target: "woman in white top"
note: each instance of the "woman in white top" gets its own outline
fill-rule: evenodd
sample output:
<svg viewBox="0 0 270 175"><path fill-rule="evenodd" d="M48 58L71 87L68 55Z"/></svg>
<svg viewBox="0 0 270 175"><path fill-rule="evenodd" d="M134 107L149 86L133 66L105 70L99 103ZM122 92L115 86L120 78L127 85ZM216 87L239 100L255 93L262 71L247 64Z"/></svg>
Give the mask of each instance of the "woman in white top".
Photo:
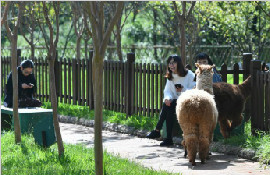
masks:
<svg viewBox="0 0 270 175"><path fill-rule="evenodd" d="M173 122L173 118L175 115L175 111L177 98L181 95L181 93L187 90L191 89L195 87L196 83L194 80L195 74L191 71L185 68L180 57L181 56L174 55L170 55L167 61L167 72L165 77L167 78L166 87L165 85L164 92L163 105L160 113L160 117L155 129L155 130L151 131L147 136L147 138L159 138L160 136L160 131L162 128L164 122L166 119L167 134L167 138L163 140L164 141L160 143L160 146L168 146L173 145L172 136Z"/></svg>

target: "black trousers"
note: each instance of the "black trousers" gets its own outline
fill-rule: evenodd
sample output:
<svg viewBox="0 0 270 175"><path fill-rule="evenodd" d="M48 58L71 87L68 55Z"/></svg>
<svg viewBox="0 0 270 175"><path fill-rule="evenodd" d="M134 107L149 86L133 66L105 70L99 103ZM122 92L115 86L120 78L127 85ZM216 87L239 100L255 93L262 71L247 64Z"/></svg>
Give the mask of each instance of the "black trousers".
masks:
<svg viewBox="0 0 270 175"><path fill-rule="evenodd" d="M172 133L174 117L176 114L176 104L177 100L175 98L171 103L170 107L169 105L168 107L164 102L160 113L160 115L159 120L156 127L157 130L161 130L164 122L166 119L167 136L168 139L172 139Z"/></svg>

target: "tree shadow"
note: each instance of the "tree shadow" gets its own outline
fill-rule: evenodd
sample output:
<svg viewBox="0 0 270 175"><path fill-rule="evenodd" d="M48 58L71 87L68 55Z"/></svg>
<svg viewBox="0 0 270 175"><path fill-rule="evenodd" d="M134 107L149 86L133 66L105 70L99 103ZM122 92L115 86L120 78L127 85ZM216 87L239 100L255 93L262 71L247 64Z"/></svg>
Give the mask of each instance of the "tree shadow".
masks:
<svg viewBox="0 0 270 175"><path fill-rule="evenodd" d="M206 160L206 163L204 164L201 163L201 161L197 155L195 162L196 162L196 166L192 166L188 159L189 158L180 158L183 160L178 163L175 164L175 166L188 166L189 169L196 170L221 170L226 169L230 166L235 166L232 162L244 162L248 161L243 159L241 160L240 160L236 157L238 156L227 155L223 155L219 154L221 155L211 155L209 160ZM187 162L184 162L185 161ZM183 162L185 163L182 163Z"/></svg>

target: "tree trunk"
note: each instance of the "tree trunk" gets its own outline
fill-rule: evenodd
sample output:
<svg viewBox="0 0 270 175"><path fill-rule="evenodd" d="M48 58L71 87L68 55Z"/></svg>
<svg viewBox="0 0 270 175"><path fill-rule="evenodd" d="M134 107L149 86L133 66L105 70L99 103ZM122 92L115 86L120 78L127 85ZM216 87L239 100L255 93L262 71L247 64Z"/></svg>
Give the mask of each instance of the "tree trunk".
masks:
<svg viewBox="0 0 270 175"><path fill-rule="evenodd" d="M34 30L31 34L31 52L32 60L34 58L35 54L35 50L34 37Z"/></svg>
<svg viewBox="0 0 270 175"><path fill-rule="evenodd" d="M21 142L21 135L20 122L18 114L18 79L17 62L18 58L17 57L17 36L13 36L13 38L11 42L11 51L12 71L12 75L13 93L13 115L14 121L15 139L15 143L17 144Z"/></svg>
<svg viewBox="0 0 270 175"><path fill-rule="evenodd" d="M56 137L57 141L59 157L60 156L64 155L64 148L62 139L60 131L60 128L57 116L57 98L56 91L55 78L54 67L55 59L49 58L49 67L50 73L49 71L50 79L50 94L51 102L53 110L53 120Z"/></svg>
<svg viewBox="0 0 270 175"><path fill-rule="evenodd" d="M180 38L181 36L180 41L180 48L182 61L184 66L186 65L186 54L185 49L186 45L184 44L186 44L186 40L185 27L185 23L186 22L182 21L179 27L180 29Z"/></svg>
<svg viewBox="0 0 270 175"><path fill-rule="evenodd" d="M121 28L120 30L121 24L121 17L119 21L117 24L117 36L116 34L117 38L117 54L120 61L124 60L123 59L121 45Z"/></svg>
<svg viewBox="0 0 270 175"><path fill-rule="evenodd" d="M157 45L157 27L156 29L157 23L157 13L155 9L153 9L153 15L154 19L153 24L153 45ZM157 50L155 46L154 51L154 56L155 60L158 60L157 54Z"/></svg>
<svg viewBox="0 0 270 175"><path fill-rule="evenodd" d="M103 107L103 81L103 61L104 55L103 57L99 54L95 54L94 57L94 77L95 75L94 82L94 92L95 116L95 122L94 129L95 133L94 144L95 158L95 162L96 174L98 175L102 175L103 173L103 154L102 135L102 129L103 115L102 111Z"/></svg>
<svg viewBox="0 0 270 175"><path fill-rule="evenodd" d="M81 49L81 42L82 36L77 37L79 36L77 36L76 45L76 54L77 60L80 60L81 58L81 51L80 53Z"/></svg>
<svg viewBox="0 0 270 175"><path fill-rule="evenodd" d="M85 43L84 41L85 53L85 60L89 59L88 58L88 52L89 52L88 48L88 44L89 38L86 38L84 39Z"/></svg>
<svg viewBox="0 0 270 175"><path fill-rule="evenodd" d="M31 54L32 60L35 56L35 45L33 44L31 44Z"/></svg>

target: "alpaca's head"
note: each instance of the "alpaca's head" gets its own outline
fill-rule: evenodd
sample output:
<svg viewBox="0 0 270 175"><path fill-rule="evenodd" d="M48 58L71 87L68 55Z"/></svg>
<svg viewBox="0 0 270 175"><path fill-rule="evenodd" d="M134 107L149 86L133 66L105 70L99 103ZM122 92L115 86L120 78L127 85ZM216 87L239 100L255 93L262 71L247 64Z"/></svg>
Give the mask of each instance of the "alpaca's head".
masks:
<svg viewBox="0 0 270 175"><path fill-rule="evenodd" d="M205 90L210 93L213 94L212 83L213 85L213 69L214 65L201 65L197 63L195 63L195 65L197 68L196 72L195 70L196 78L196 89Z"/></svg>

